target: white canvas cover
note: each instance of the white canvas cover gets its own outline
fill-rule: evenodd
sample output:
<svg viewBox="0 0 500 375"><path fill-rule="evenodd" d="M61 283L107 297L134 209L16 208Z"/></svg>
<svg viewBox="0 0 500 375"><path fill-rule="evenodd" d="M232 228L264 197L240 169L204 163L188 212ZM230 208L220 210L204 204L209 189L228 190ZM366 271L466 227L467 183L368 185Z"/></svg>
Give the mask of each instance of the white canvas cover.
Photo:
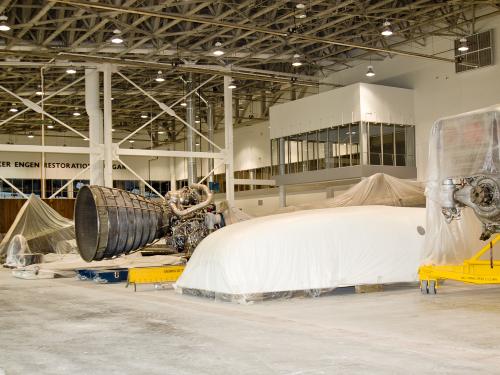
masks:
<svg viewBox="0 0 500 375"><path fill-rule="evenodd" d="M22 207L8 231L0 244L0 260L4 260L6 256L8 247L15 235L21 235L25 238L32 253L66 253L76 251L76 245L73 221L65 218L34 194L32 194Z"/></svg>
<svg viewBox="0 0 500 375"><path fill-rule="evenodd" d="M478 239L481 233L481 224L470 208L465 208L461 219L447 224L441 210L440 196L441 184L447 178L455 178L472 176L477 174L496 175L500 174L500 105L480 110L438 120L433 126L430 137L426 194L427 198L427 231L423 264L447 264L460 263L469 258L485 244Z"/></svg>
<svg viewBox="0 0 500 375"><path fill-rule="evenodd" d="M376 205L382 205L408 207L424 207L425 203L424 184L419 182L397 178L383 173L377 173L362 180L343 193L336 197L294 206L289 206L278 210L277 213L290 212L307 209L342 207L349 206Z"/></svg>
<svg viewBox="0 0 500 375"><path fill-rule="evenodd" d="M176 285L179 290L185 289L231 296L238 296L244 299L255 294L289 291L327 289L362 284L406 282L416 281L424 236L418 232L418 227L425 227L425 209L382 206L362 206L309 210L262 217L235 224L212 233L199 244Z"/></svg>

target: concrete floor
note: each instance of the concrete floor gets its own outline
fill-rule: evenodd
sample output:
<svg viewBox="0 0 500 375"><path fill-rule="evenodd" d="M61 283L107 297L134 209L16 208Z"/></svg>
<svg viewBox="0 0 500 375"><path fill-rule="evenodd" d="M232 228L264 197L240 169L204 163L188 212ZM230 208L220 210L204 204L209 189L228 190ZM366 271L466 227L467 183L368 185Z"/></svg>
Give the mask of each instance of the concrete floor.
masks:
<svg viewBox="0 0 500 375"><path fill-rule="evenodd" d="M500 374L500 287L481 287L446 284L437 296L422 296L417 289L402 288L376 293L335 295L317 298L270 301L248 305L226 303L179 295L171 290L156 290L144 287L137 294L121 285L102 285L71 279L60 279L29 281L12 278L8 270L0 270L0 374L192 374L433 374Z"/></svg>

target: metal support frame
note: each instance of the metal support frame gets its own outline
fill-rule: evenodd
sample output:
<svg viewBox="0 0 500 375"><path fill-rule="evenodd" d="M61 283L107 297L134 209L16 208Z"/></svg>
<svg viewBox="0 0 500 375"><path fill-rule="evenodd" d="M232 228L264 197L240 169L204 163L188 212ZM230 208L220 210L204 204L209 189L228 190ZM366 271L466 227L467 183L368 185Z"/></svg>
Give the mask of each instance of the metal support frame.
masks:
<svg viewBox="0 0 500 375"><path fill-rule="evenodd" d="M85 75L75 80L61 89L43 98L36 103L22 97L0 85L0 89L11 95L27 107L7 119L0 122L0 127L30 109L47 117L78 135L85 140L89 140L89 147L64 147L41 145L14 145L0 144L0 152L21 152L54 154L87 154L94 163L90 162L88 167L78 173L50 197L52 198L70 185L76 179L87 171L93 176L92 183L102 183L106 186L113 186L112 167L113 160L117 160L133 175L151 189L154 193L163 198L159 192L155 189L120 158L122 155L150 157L189 158L209 159L210 172L200 182L213 177L214 171L224 163L226 168L226 196L229 203L234 203L233 125L232 90L228 87L232 78L224 75L224 103L225 145L223 149L213 141L214 120L213 115L213 104L206 101L209 117L209 131L208 138L187 121L179 117L172 108L186 98L196 93L202 87L217 77L213 76L191 90L171 105L167 105L157 100L138 85L117 70L117 66L109 63L103 64L90 63L85 66ZM112 73L116 73L160 106L161 112L115 144L112 138ZM123 143L163 114L167 114L175 118L203 139L208 142L209 152L191 151L132 149L119 148ZM86 83L86 110L89 116L89 137L48 113L39 105L84 79ZM103 113L101 113L98 97L99 72L103 72ZM3 181L24 197L28 198L25 194L0 175ZM270 180L251 180L257 185L265 185L275 183ZM175 166L170 163L170 169L175 171ZM221 161L214 164L215 158ZM175 190L175 185L170 187Z"/></svg>
<svg viewBox="0 0 500 375"><path fill-rule="evenodd" d="M470 258L466 260L461 264L453 265L426 265L419 268L420 287L423 294L435 294L440 284L443 280L452 280L475 284L500 284L500 261L493 259L493 251L494 245L500 241L500 235L497 236ZM488 260L481 260L482 256L488 252L490 252Z"/></svg>

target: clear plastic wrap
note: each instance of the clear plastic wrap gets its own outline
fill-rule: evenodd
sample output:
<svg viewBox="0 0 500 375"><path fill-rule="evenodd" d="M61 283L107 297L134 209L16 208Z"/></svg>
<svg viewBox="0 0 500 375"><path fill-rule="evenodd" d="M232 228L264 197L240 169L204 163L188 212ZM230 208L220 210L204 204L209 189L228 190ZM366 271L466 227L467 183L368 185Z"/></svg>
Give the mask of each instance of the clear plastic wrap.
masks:
<svg viewBox="0 0 500 375"><path fill-rule="evenodd" d="M424 207L425 203L424 184L414 181L401 179L382 173L377 173L364 179L343 193L336 197L324 200L293 206L288 206L277 211L276 213L280 213L319 208L373 205L381 205L407 207Z"/></svg>
<svg viewBox="0 0 500 375"><path fill-rule="evenodd" d="M13 237L8 246L7 251L5 266L13 268L21 267L26 265L26 255L31 254L28 244L24 236L18 234Z"/></svg>
<svg viewBox="0 0 500 375"><path fill-rule="evenodd" d="M13 238L17 235L21 235L25 238L32 253L39 253L43 254L52 253L63 253L76 252L76 246L73 221L65 218L35 195L31 195L20 210L13 223L0 244L0 260L4 260L7 254L7 250Z"/></svg>
<svg viewBox="0 0 500 375"><path fill-rule="evenodd" d="M441 185L445 179L467 177L479 174L496 175L500 174L500 105L480 110L438 120L433 126L430 137L426 192L427 200L427 230L423 260L423 264L447 264L460 263L470 257L485 244L478 239L481 233L481 223L470 208L465 208L460 219L447 223L442 213L441 196Z"/></svg>
<svg viewBox="0 0 500 375"><path fill-rule="evenodd" d="M177 290L187 294L193 294L212 298L242 302L272 298L285 298L299 294L318 295L339 287L361 285L412 282L416 281L424 238L425 208L377 206L363 206L309 210L261 217L225 227L211 234L199 244L176 285Z"/></svg>

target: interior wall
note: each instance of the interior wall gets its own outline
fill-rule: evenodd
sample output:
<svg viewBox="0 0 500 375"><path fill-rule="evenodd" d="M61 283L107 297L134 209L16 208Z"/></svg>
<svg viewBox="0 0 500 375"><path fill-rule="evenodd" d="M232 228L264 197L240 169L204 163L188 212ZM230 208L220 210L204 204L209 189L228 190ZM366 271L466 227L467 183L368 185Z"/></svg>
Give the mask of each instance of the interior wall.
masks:
<svg viewBox="0 0 500 375"><path fill-rule="evenodd" d="M416 130L416 152L418 175L418 180L426 180L429 135L434 122L440 118L482 108L500 103L500 66L497 61L493 66L456 74L454 70L454 64L443 62L399 56L379 61L371 61L377 76L371 78L365 77L368 62L359 63L356 67L332 74L322 82L347 85L357 82L366 82L405 88L414 89L415 120ZM424 53L436 54L440 56L451 57L453 52L453 38L429 37L426 41L426 47L415 44L406 49ZM484 20L479 20L476 25L476 32L481 32L494 28L494 55L497 60L500 55L500 15ZM330 88L325 86L324 90Z"/></svg>
<svg viewBox="0 0 500 375"><path fill-rule="evenodd" d="M237 127L234 131L234 162L236 171L257 168L270 165L269 122L261 122L251 126ZM40 178L40 169L32 163L40 163L40 153L0 152L0 174L6 178ZM122 156L124 161L146 180L170 180L169 162L168 158L162 157L158 158ZM51 164L46 171L47 178L70 179L82 169L82 164L88 164L90 158L86 155L66 154L46 154L46 163L70 163L70 167ZM88 146L88 142L72 137L47 137L47 145L64 147L64 145L81 147ZM29 138L25 135L0 135L0 143L7 143L33 145L41 145L40 137ZM122 167L119 162L114 161L114 178L120 180L136 179L133 175ZM187 179L187 164L185 158L176 158L176 179ZM206 159L199 159L199 174L204 175L209 172ZM215 134L215 143L224 148L224 133L222 129ZM136 141L132 146L136 148L145 148L149 146L149 141ZM202 139L200 151L208 151L207 142ZM114 142L126 136L114 133ZM184 144L176 144L175 150L184 150ZM215 171L219 173L224 173L224 164ZM125 142L121 147L130 148L132 144ZM81 179L88 179L88 173L83 173ZM160 148L167 149L167 145Z"/></svg>

